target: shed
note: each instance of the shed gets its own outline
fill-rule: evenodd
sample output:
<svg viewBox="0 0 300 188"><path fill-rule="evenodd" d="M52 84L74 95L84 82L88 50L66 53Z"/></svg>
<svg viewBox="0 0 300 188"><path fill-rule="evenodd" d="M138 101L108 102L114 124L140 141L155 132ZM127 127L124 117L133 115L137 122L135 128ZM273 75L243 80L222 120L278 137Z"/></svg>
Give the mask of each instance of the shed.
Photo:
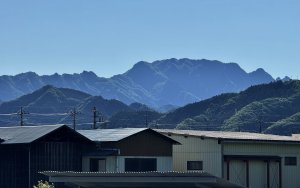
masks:
<svg viewBox="0 0 300 188"><path fill-rule="evenodd" d="M154 130L145 128L122 128L120 129L106 129L84 130L78 130L78 132L97 143L99 149L84 155L83 160L83 171L105 171L114 172L137 171L169 171L173 169L172 164L172 146L180 143Z"/></svg>
<svg viewBox="0 0 300 188"><path fill-rule="evenodd" d="M63 170L61 171L72 170L81 171L81 157L82 153L85 149L93 146L94 144L92 141L65 125L46 125L42 126L32 126L0 127L0 137L1 141L0 146L0 188L26 188L31 187L39 181L37 180L48 179L43 175L39 174L38 172L46 170ZM60 185L55 186L59 187Z"/></svg>
<svg viewBox="0 0 300 188"><path fill-rule="evenodd" d="M173 146L173 164L174 170L180 171L199 170L203 170L218 177L220 177L242 186L260 188L296 188L300 187L300 167L299 163L300 155L300 138L289 136L282 136L267 134L240 132L212 131L182 130L176 130L167 129L158 131L183 144Z"/></svg>

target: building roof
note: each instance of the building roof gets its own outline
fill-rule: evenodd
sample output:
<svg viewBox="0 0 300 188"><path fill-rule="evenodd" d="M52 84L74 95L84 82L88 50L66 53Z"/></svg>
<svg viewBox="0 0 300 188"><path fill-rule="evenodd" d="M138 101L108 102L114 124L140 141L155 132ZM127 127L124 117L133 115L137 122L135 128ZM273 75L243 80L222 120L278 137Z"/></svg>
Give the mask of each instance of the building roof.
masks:
<svg viewBox="0 0 300 188"><path fill-rule="evenodd" d="M159 135L165 139L173 143L174 144L181 144L176 141L152 129L148 128L119 128L117 129L103 129L83 130L78 130L79 133L93 141L98 142L116 142L124 139L144 131L151 131Z"/></svg>
<svg viewBox="0 0 300 188"><path fill-rule="evenodd" d="M64 125L45 125L41 126L24 126L4 127L0 127L0 143L3 144L25 144L30 143L56 130L61 127L66 126Z"/></svg>
<svg viewBox="0 0 300 188"><path fill-rule="evenodd" d="M203 171L179 172L65 172L47 171L41 173L49 177L49 182L69 182L78 186L95 188L100 187L130 188L132 187L151 188L180 188L184 187L195 188L199 187L216 188L242 188L242 186L237 185L230 182L207 173Z"/></svg>
<svg viewBox="0 0 300 188"><path fill-rule="evenodd" d="M102 129L84 130L78 130L76 131L93 141L100 142L121 141L119 140L121 140L128 137L138 133L147 129L148 128L120 128L116 129Z"/></svg>
<svg viewBox="0 0 300 188"><path fill-rule="evenodd" d="M185 130L165 129L159 129L155 130L157 131L164 134L173 134L189 136L193 136L207 138L211 138L236 141L261 141L282 142L287 142L300 143L300 139L295 137L289 136L285 136L266 134L257 133L243 132L239 132L219 131L209 131L189 130Z"/></svg>

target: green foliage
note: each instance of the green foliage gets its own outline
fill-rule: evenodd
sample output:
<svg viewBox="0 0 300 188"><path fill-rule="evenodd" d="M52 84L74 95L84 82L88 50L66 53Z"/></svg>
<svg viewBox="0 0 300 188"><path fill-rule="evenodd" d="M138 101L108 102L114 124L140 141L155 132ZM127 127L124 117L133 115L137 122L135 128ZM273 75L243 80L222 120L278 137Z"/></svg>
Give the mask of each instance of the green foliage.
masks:
<svg viewBox="0 0 300 188"><path fill-rule="evenodd" d="M264 132L267 133L279 134L284 135L288 135L300 133L300 112L299 112L295 114L286 118L280 120L276 122L267 128Z"/></svg>
<svg viewBox="0 0 300 188"><path fill-rule="evenodd" d="M49 182L45 181L46 182L40 181L38 181L38 184L33 186L33 188L54 188L54 185L53 184L49 184Z"/></svg>
<svg viewBox="0 0 300 188"><path fill-rule="evenodd" d="M285 82L280 81L251 87L237 94L225 94L217 96L207 100L185 106L165 115L159 119L160 123L166 122L176 124L176 128L181 129L214 130L248 131L253 132L265 131L269 133L284 134L289 134L295 132L299 132L298 126L295 123L291 124L288 119L282 122L275 124L273 123L287 118L300 111L300 81L293 80ZM282 129L291 129L289 130L280 130ZM287 121L289 126L286 126Z"/></svg>

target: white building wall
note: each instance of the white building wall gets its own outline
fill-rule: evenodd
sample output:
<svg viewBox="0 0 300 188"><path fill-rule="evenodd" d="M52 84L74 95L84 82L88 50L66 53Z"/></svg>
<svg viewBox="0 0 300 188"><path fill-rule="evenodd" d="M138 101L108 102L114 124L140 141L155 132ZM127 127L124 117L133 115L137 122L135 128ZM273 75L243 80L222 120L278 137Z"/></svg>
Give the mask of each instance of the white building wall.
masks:
<svg viewBox="0 0 300 188"><path fill-rule="evenodd" d="M180 145L173 145L173 167L175 171L187 171L187 161L203 161L203 170L215 176L222 177L222 163L221 146L216 139L210 139L208 138L202 139L198 137L191 136L175 135L168 136L182 144Z"/></svg>

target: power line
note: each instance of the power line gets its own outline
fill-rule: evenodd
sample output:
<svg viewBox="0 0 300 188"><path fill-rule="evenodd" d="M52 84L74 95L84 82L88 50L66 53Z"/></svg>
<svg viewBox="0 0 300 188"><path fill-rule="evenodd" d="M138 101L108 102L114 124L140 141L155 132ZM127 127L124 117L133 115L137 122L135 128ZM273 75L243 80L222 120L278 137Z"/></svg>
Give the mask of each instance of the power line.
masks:
<svg viewBox="0 0 300 188"><path fill-rule="evenodd" d="M69 114L67 113L30 113L30 115L45 116L64 116Z"/></svg>
<svg viewBox="0 0 300 188"><path fill-rule="evenodd" d="M17 113L11 113L7 114L0 114L0 116L6 116L17 115Z"/></svg>
<svg viewBox="0 0 300 188"><path fill-rule="evenodd" d="M19 112L16 114L20 116L20 126L24 126L24 115L30 114L29 113L24 111L23 108L24 107L21 107Z"/></svg>
<svg viewBox="0 0 300 188"><path fill-rule="evenodd" d="M69 112L69 114L73 119L73 129L76 130L76 121L77 115L82 114L80 112L75 109L77 108L75 108Z"/></svg>

